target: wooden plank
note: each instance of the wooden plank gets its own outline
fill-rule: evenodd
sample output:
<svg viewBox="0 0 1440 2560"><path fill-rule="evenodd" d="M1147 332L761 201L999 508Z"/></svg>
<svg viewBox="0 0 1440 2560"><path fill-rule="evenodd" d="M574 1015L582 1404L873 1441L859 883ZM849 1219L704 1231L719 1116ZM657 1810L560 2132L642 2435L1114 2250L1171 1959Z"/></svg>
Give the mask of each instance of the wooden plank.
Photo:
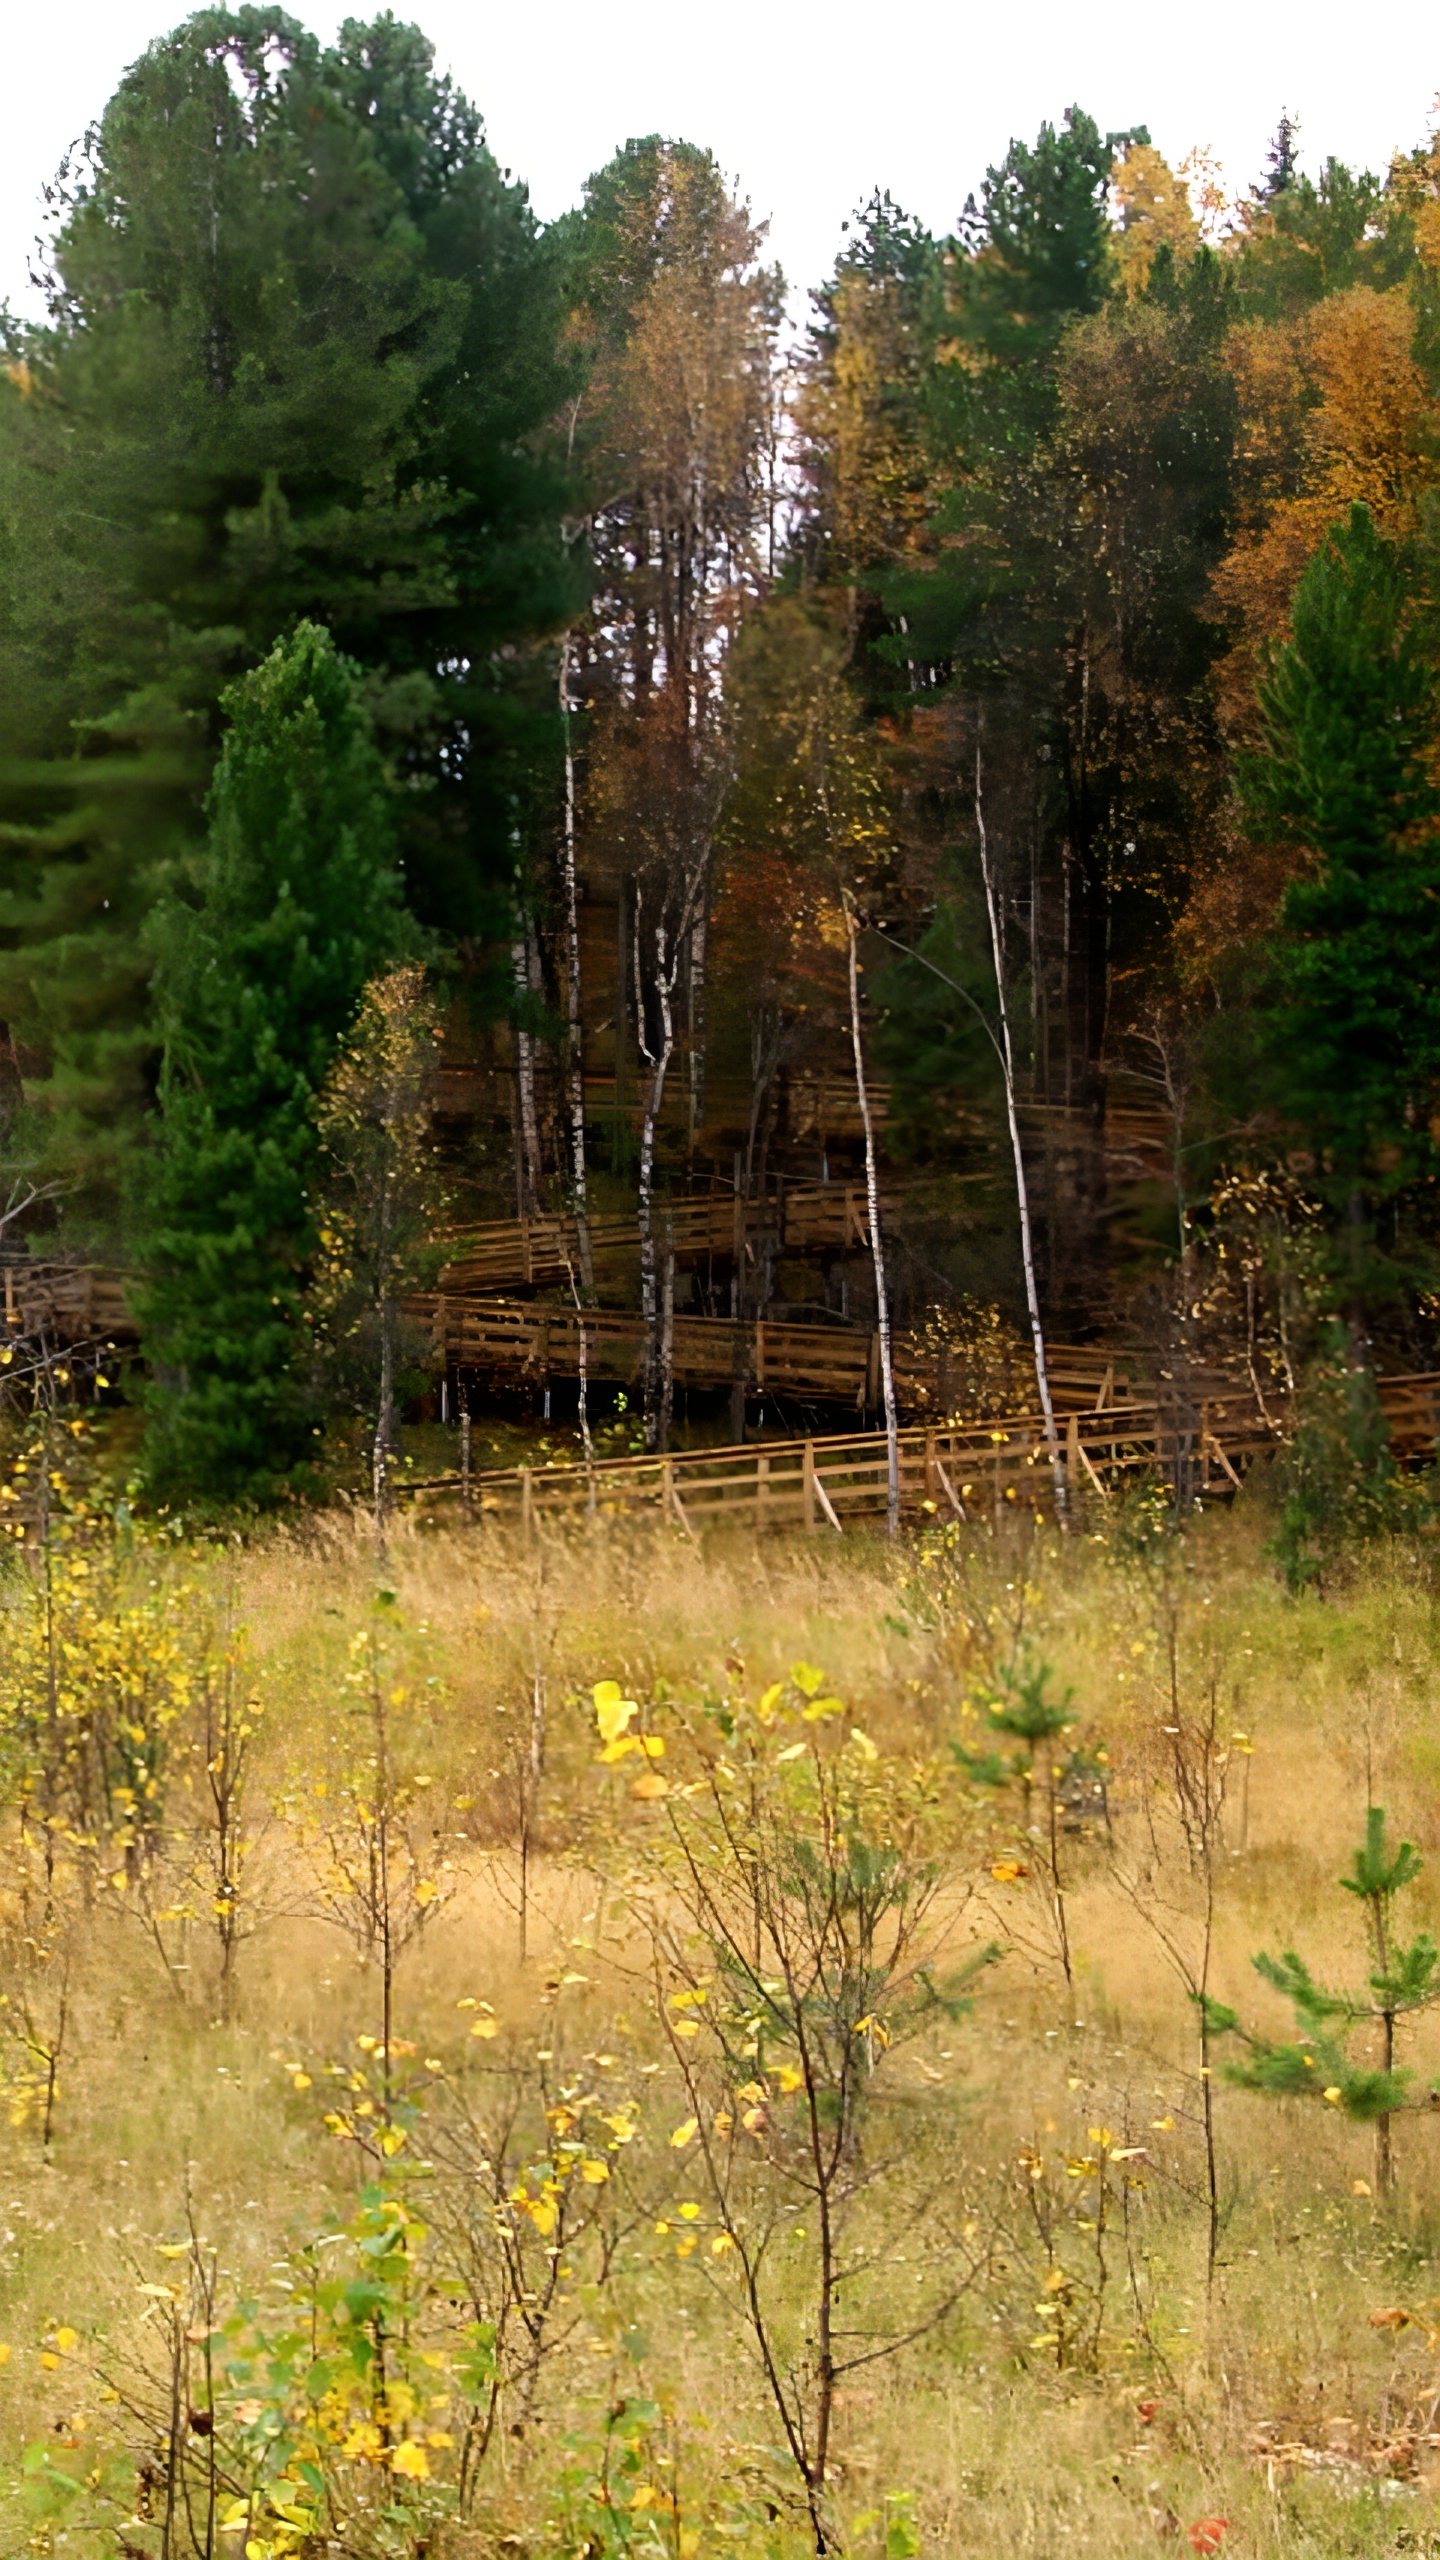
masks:
<svg viewBox="0 0 1440 2560"><path fill-rule="evenodd" d="M883 1434L847 1433L806 1440L674 1455L668 1463L688 1523L701 1516L736 1519L748 1511L767 1518L807 1518L807 1486L831 1525L839 1528L841 1512L877 1512L884 1506L886 1465ZM911 1504L922 1495L930 1463L958 1517L967 1517L961 1485L967 1469L974 1476L991 1460L997 1500L1008 1486L1030 1498L1045 1499L1041 1417L1021 1414L988 1428L910 1428L900 1434L902 1497ZM658 1462L642 1458L602 1462L587 1473L579 1469L493 1470L475 1480L475 1489L490 1508L519 1493L523 1520L542 1508L564 1511L603 1494L609 1506L654 1502ZM1175 1420L1155 1404L1077 1417L1073 1443L1081 1465L1102 1495L1108 1491L1100 1469L1119 1476L1154 1466L1175 1436ZM1234 1461L1264 1455L1274 1448L1274 1434L1258 1422L1250 1395L1236 1392L1206 1409L1203 1439L1235 1488L1242 1481ZM1416 1429L1433 1424L1439 1375L1380 1381L1382 1401L1399 1414L1412 1414ZM453 1482L426 1490L454 1490Z"/></svg>

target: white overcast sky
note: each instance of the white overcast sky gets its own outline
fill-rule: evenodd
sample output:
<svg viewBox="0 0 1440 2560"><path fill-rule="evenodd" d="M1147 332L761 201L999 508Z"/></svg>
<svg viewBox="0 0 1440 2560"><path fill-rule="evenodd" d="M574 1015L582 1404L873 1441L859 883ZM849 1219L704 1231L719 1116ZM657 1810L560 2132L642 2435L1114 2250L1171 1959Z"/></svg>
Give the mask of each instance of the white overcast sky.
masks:
<svg viewBox="0 0 1440 2560"><path fill-rule="evenodd" d="M655 131L709 145L762 218L792 287L816 283L832 265L844 216L878 184L936 229L946 228L1005 144L1078 100L1107 130L1145 121L1168 158L1209 144L1236 190L1257 174L1282 105L1300 117L1302 157L1311 167L1327 154L1381 168L1395 144L1413 144L1428 127L1440 79L1440 17L1431 0L1392 0L1372 17L1349 0L1256 0L1218 12L1153 0L862 0L799 7L774 0L507 0L504 9L470 0L423 0L411 10L486 117L493 149L529 186L541 216L558 214L625 137ZM41 218L40 189L67 144L99 110L124 65L185 12L158 0L0 0L0 298L25 303L26 248ZM317 0L299 0L294 13L326 35L344 12Z"/></svg>

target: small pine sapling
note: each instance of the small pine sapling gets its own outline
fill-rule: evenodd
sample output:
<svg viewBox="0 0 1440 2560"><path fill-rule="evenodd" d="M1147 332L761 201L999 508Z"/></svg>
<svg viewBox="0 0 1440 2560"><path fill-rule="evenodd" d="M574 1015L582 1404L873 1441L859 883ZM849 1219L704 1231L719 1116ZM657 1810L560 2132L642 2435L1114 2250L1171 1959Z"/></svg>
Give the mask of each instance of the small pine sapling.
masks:
<svg viewBox="0 0 1440 2560"><path fill-rule="evenodd" d="M1019 1743L1019 1749L1008 1753L994 1747L976 1751L957 1741L951 1745L955 1758L975 1784L997 1791L1018 1790L1021 1800L1021 1822L1027 1842L1040 1850L1045 1869L1050 1916L1065 1981L1074 1981L1060 1849L1060 1834L1066 1787L1078 1781L1094 1789L1105 1763L1072 1749L1063 1763L1056 1758L1056 1746L1078 1721L1070 1688L1057 1698L1047 1695L1053 1671L1049 1663L1022 1661L1001 1668L996 1687L985 1700L986 1733L992 1745L1003 1740Z"/></svg>
<svg viewBox="0 0 1440 2560"><path fill-rule="evenodd" d="M1244 2028L1235 2012L1212 2000L1206 2003L1211 2034L1238 2036L1247 2048L1247 2060L1231 2067L1230 2075L1239 2085L1282 2095L1317 2095L1356 2121L1375 2126L1375 2187L1383 2195L1394 2187L1391 2116L1406 2103L1412 2072L1396 2063L1397 2025L1440 2001L1440 1950L1426 1931L1404 1944L1394 1933L1393 1907L1398 1895L1418 1878L1423 1862L1412 1843L1401 1840L1393 1855L1387 1854L1384 1810L1369 1808L1364 1846L1355 1853L1351 1873L1337 1882L1365 1908L1371 1966L1364 1990L1331 1992L1319 1984L1300 1955L1289 1949L1278 1959L1262 1951L1252 1959L1258 1974L1291 2001L1298 2029L1294 2042L1273 2042ZM1367 2025L1375 2031L1379 2051L1363 2062L1353 2059L1348 2046L1356 2030Z"/></svg>

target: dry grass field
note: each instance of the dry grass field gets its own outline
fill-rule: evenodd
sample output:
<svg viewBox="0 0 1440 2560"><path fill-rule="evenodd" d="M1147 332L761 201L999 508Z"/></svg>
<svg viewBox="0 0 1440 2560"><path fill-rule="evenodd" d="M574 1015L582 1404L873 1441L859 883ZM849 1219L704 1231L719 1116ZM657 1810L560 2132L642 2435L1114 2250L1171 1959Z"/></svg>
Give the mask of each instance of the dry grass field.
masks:
<svg viewBox="0 0 1440 2560"><path fill-rule="evenodd" d="M1376 1804L1424 1862L1383 1908L1399 1939L1440 1931L1437 1569L1428 1544L1371 1548L1319 1597L1288 1599L1266 1557L1258 1504L1168 1535L1138 1506L1065 1539L1028 1521L887 1547L850 1537L697 1548L676 1530L509 1543L496 1529L401 1524L382 1573L360 1535L322 1527L195 1549L66 1498L12 1553L0 1621L6 1821L0 2060L10 2124L0 2218L0 2550L164 2555L477 2554L943 2553L1382 2552L1430 2549L1440 2528L1439 2018L1417 1957L1387 2192L1362 2092L1381 2027L1346 2014L1300 2096L1237 2086L1243 2040L1202 2030L1198 1982L1256 2035L1294 2045L1291 2010L1250 1959L1291 1948L1368 2012L1367 1906L1341 1889Z"/></svg>

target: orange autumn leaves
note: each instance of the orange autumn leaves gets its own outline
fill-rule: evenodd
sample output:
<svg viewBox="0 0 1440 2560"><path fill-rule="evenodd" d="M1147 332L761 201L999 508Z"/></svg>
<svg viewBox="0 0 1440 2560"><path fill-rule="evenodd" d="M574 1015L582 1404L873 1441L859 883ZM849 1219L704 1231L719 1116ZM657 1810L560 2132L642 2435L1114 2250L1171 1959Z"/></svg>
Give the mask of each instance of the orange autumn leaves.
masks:
<svg viewBox="0 0 1440 2560"><path fill-rule="evenodd" d="M1440 408L1414 358L1415 308L1403 285L1382 292L1359 285L1331 294L1303 316L1278 322L1247 321L1231 331L1225 353L1239 403L1241 530L1213 580L1213 608L1236 635L1221 676L1222 710L1231 729L1243 732L1253 722L1255 681L1267 649L1285 635L1299 575L1326 533L1357 501L1368 506L1382 534L1403 538L1415 529L1419 499L1440 477Z"/></svg>

